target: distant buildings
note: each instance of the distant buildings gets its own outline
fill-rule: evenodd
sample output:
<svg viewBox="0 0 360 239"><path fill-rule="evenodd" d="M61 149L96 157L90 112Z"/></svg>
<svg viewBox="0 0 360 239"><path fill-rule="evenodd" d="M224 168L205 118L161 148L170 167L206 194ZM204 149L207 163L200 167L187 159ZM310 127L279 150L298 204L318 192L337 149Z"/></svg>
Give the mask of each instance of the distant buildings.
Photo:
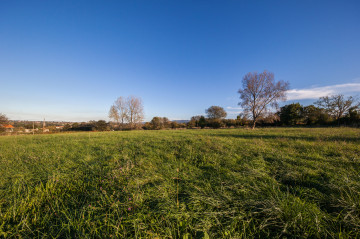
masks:
<svg viewBox="0 0 360 239"><path fill-rule="evenodd" d="M4 128L5 130L5 132L13 132L14 130L14 126L13 126L9 124L0 124L0 128Z"/></svg>
<svg viewBox="0 0 360 239"><path fill-rule="evenodd" d="M38 128L34 129L24 129L24 132L27 133L32 133L38 131Z"/></svg>

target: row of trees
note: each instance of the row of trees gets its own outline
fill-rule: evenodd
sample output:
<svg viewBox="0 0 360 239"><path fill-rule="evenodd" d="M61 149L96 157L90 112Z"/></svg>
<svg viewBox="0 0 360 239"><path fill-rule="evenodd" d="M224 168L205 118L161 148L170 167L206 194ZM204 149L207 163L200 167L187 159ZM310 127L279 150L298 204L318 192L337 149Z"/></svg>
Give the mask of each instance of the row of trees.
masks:
<svg viewBox="0 0 360 239"><path fill-rule="evenodd" d="M294 103L283 106L277 112L271 112L267 110L256 116L255 121L251 114L241 114L235 119L225 119L226 113L223 108L217 106L213 106L206 110L207 118L204 116L193 116L187 126L188 128L192 128L196 127L203 128L207 127L212 128L249 126L255 128L254 124L262 126L293 126L297 125L318 126L333 126L337 125L354 126L360 126L360 103L356 101L354 97L345 97L341 94L322 97L312 105L304 106L299 103ZM214 111L215 108L218 113L213 114L209 113Z"/></svg>
<svg viewBox="0 0 360 239"><path fill-rule="evenodd" d="M212 106L205 111L207 117L203 116L193 116L190 121L185 125L170 121L165 117L155 117L149 122L142 126L145 129L161 129L165 128L198 127L202 128L209 127L213 128L226 127L235 127L243 125L248 125L255 129L256 124L265 125L297 125L301 124L312 125L327 125L336 123L339 125L343 123L354 124L358 123L359 105L353 97L346 98L342 95L337 95L322 97L313 105L303 107L298 103L288 105L281 107L279 111L275 113L271 112L279 108L279 101L286 101L286 91L289 90L289 82L285 81L275 81L273 73L265 70L261 73L254 72L250 72L245 75L242 80L242 87L237 91L240 95L240 100L239 105L243 108L243 113L233 120L226 120L227 113L221 106ZM130 128L138 128L142 119L143 121L143 110L141 100L135 97L129 97L126 99L120 96L110 108L109 117L115 121L122 128L128 123Z"/></svg>
<svg viewBox="0 0 360 239"><path fill-rule="evenodd" d="M347 97L341 94L322 97L312 105L306 106L302 106L298 103L288 105L281 107L280 111L275 114L271 113L270 109L278 109L278 102L286 100L286 92L289 88L289 83L284 81L275 81L273 73L266 71L259 73L255 72L246 74L242 81L242 88L239 89L240 99L239 105L242 105L244 117L250 116L253 129L260 120L260 124L271 125L296 125L300 124L313 125L339 125L343 124L352 125L360 125L359 118L359 104L353 96Z"/></svg>
<svg viewBox="0 0 360 239"><path fill-rule="evenodd" d="M165 117L154 117L151 121L144 124L143 129L156 129L154 130L170 128L174 129L179 128L211 128L232 127L236 127L244 125L244 122L239 117L235 120L236 119L224 119L227 115L226 111L222 107L218 106L212 106L205 110L207 117L200 115L191 117L191 120L185 124L186 123L179 123L175 121L171 121Z"/></svg>
<svg viewBox="0 0 360 239"><path fill-rule="evenodd" d="M295 103L283 106L278 113L279 119L279 123L282 125L287 125L291 126L298 125L337 125L360 126L360 104L356 102L354 97L345 98L342 94L322 97L312 105L307 106L303 106L299 103Z"/></svg>
<svg viewBox="0 0 360 239"><path fill-rule="evenodd" d="M192 117L187 126L190 128L197 127L203 128L207 127L212 128L219 128L227 126L225 125L232 126L236 126L238 122L236 122L233 120L226 120L225 118L227 115L226 111L221 107L219 106L212 106L205 110L207 117L203 116L204 115L194 116Z"/></svg>
<svg viewBox="0 0 360 239"><path fill-rule="evenodd" d="M154 117L150 122L146 122L141 129L149 130L172 129L182 129L189 128L187 129L198 128L217 128L228 127L230 128L243 126L247 123L240 118L234 119L211 119L204 116L193 116L189 122L185 123L179 123L175 121L170 121L165 117Z"/></svg>
<svg viewBox="0 0 360 239"><path fill-rule="evenodd" d="M110 124L108 123L104 120L99 120L97 121L92 121L80 123L66 124L62 130L63 131L107 131L111 129Z"/></svg>

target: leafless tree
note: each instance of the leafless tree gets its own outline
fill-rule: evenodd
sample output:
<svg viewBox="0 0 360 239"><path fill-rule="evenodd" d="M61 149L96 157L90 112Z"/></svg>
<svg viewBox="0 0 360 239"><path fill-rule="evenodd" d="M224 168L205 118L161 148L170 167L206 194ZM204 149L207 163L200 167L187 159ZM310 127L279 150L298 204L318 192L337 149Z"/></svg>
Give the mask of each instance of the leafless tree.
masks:
<svg viewBox="0 0 360 239"><path fill-rule="evenodd" d="M136 96L131 96L127 98L127 107L128 113L127 111L128 120L130 124L131 128L133 128L137 126L142 121L144 117L142 101L141 98L135 97Z"/></svg>
<svg viewBox="0 0 360 239"><path fill-rule="evenodd" d="M9 121L5 114L0 113L0 132L4 132L5 130L6 129L2 126L8 124L9 122Z"/></svg>
<svg viewBox="0 0 360 239"><path fill-rule="evenodd" d="M129 123L131 128L138 126L138 125L143 119L143 107L142 102L140 98L133 96L131 96L127 98L121 97L119 97L110 108L109 113L109 118L121 124L121 128L122 126L123 128L125 123Z"/></svg>
<svg viewBox="0 0 360 239"><path fill-rule="evenodd" d="M339 122L339 119L352 107L355 102L355 98L351 96L346 99L345 99L344 95L340 94L336 95L322 97L317 101L314 103L317 105L324 108L325 110ZM356 107L360 105L358 104L357 103Z"/></svg>
<svg viewBox="0 0 360 239"><path fill-rule="evenodd" d="M6 115L1 113L0 114L0 124L7 124L9 121Z"/></svg>
<svg viewBox="0 0 360 239"><path fill-rule="evenodd" d="M227 115L226 111L221 107L219 106L212 106L210 107L205 111L208 117L208 118L213 119L222 119L226 117Z"/></svg>
<svg viewBox="0 0 360 239"><path fill-rule="evenodd" d="M120 96L117 99L114 103L110 108L109 113L109 118L112 119L118 123L118 124L121 123L121 127L124 127L124 125L127 121L128 123L128 103L126 98Z"/></svg>
<svg viewBox="0 0 360 239"><path fill-rule="evenodd" d="M128 106L128 100L123 97L120 96L115 102L114 105L116 108L118 112L118 116L119 120L120 121L122 125L128 121L129 119L128 115L129 111Z"/></svg>
<svg viewBox="0 0 360 239"><path fill-rule="evenodd" d="M109 118L115 120L118 124L119 122L119 113L115 105L113 105L110 107L109 114Z"/></svg>
<svg viewBox="0 0 360 239"><path fill-rule="evenodd" d="M243 78L242 83L242 87L237 91L240 95L241 102L238 103L243 107L245 113L250 113L252 116L252 128L254 129L256 125L257 120L267 111L269 106L274 107L278 107L278 101L282 100L286 100L286 92L289 88L289 83L285 81L274 81L274 74L267 71L265 71L259 74L256 72L251 73L247 73Z"/></svg>

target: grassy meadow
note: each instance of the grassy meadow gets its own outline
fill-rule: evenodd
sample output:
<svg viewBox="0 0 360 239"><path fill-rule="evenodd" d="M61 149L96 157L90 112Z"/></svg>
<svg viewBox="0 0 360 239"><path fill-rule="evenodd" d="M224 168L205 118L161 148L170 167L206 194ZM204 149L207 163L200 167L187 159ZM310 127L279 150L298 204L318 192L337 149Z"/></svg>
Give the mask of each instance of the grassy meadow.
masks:
<svg viewBox="0 0 360 239"><path fill-rule="evenodd" d="M57 134L47 135L6 136L0 137L0 238L242 238L360 238L360 129L342 128L268 128L253 130L241 129L142 131Z"/></svg>

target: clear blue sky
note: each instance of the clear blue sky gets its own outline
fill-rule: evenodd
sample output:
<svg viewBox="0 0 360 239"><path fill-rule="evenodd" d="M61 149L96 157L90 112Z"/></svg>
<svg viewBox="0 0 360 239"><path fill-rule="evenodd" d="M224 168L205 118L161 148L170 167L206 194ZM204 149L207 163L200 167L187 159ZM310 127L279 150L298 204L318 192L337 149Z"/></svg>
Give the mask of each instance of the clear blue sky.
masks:
<svg viewBox="0 0 360 239"><path fill-rule="evenodd" d="M241 79L247 72L268 70L274 72L276 79L290 81L291 89L288 102L311 102L323 92L351 94L360 94L360 1L204 1L99 1L56 1L13 1L0 1L0 112L5 113L10 119L49 120L85 121L93 119L106 119L110 105L119 96L135 95L142 98L147 121L154 116L166 116L172 119L188 119L194 115L205 114L204 110L212 105L219 105L228 110L229 118L234 118L239 111L237 91L241 85Z"/></svg>

